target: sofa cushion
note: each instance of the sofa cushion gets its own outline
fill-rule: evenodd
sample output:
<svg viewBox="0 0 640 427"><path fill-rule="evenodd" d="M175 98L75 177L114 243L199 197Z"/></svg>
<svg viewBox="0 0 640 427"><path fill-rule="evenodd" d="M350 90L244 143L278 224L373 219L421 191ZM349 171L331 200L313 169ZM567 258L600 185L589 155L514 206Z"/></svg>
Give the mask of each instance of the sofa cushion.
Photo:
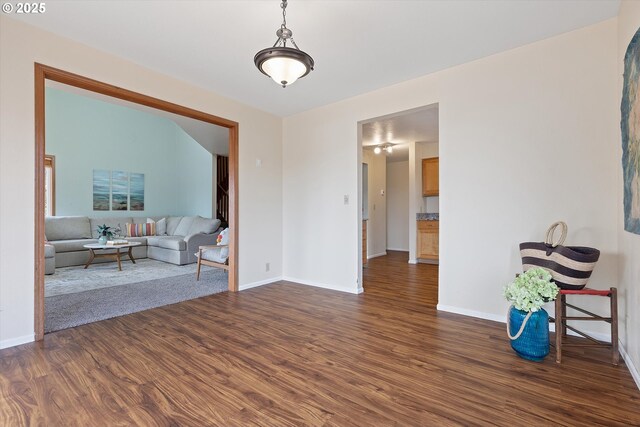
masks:
<svg viewBox="0 0 640 427"><path fill-rule="evenodd" d="M91 231L90 221L88 217L84 216L60 216L56 217L45 217L45 233L49 241L76 239L80 239L84 238L88 239L92 238L93 233Z"/></svg>
<svg viewBox="0 0 640 427"><path fill-rule="evenodd" d="M181 220L179 224L173 233L174 236L185 236L189 235L189 230L196 217L194 216L186 216L181 218Z"/></svg>
<svg viewBox="0 0 640 427"><path fill-rule="evenodd" d="M179 216L171 216L167 217L167 224L166 231L167 235L174 235L176 229L181 221L183 217Z"/></svg>
<svg viewBox="0 0 640 427"><path fill-rule="evenodd" d="M199 233L203 233L210 234L214 233L220 225L220 220L216 219L204 218L196 215L188 231L187 235Z"/></svg>
<svg viewBox="0 0 640 427"><path fill-rule="evenodd" d="M95 243L99 243L97 239L67 239L69 240L64 240L50 241L49 244L55 247L55 252L58 253L70 252L79 251L87 251L88 249L83 247L83 245Z"/></svg>
<svg viewBox="0 0 640 427"><path fill-rule="evenodd" d="M148 246L152 246L175 250L181 251L186 250L186 243L182 237L183 236L152 236L147 238L147 242Z"/></svg>
<svg viewBox="0 0 640 427"><path fill-rule="evenodd" d="M98 237L97 227L102 225L106 225L113 228L111 231L115 234L122 236L126 235L126 231L125 224L132 222L132 217L97 217L95 218L90 218L92 237ZM120 229L119 233L115 230L119 228Z"/></svg>
<svg viewBox="0 0 640 427"><path fill-rule="evenodd" d="M49 244L45 244L44 247L44 254L45 258L51 258L55 256L55 248L54 246Z"/></svg>

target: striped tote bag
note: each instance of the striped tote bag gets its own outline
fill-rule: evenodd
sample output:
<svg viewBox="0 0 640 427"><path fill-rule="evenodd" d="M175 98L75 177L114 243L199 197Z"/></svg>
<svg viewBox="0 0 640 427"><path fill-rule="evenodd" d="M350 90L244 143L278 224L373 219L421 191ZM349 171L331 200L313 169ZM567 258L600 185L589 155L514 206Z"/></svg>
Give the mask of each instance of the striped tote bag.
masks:
<svg viewBox="0 0 640 427"><path fill-rule="evenodd" d="M578 290L585 287L600 256L600 251L594 248L575 246L562 246L566 237L567 231L567 224L561 221L551 225L547 231L545 242L526 242L520 244L520 252L524 271L537 267L542 267L550 272L555 283L562 289ZM553 242L553 236L557 226L562 228L561 236L557 242Z"/></svg>

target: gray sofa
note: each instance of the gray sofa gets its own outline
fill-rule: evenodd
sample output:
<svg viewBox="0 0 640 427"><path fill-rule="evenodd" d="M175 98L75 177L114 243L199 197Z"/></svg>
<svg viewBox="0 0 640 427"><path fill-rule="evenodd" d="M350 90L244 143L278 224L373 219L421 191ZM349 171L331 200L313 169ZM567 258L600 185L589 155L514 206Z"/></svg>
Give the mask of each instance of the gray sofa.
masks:
<svg viewBox="0 0 640 427"><path fill-rule="evenodd" d="M220 220L194 216L138 217L102 217L70 216L45 217L45 235L48 242L45 248L45 274L53 274L51 266L62 267L86 264L89 257L89 252L83 245L98 242L97 226L105 224L114 228L121 227L123 236L126 232L125 224L130 223L136 224L146 223L148 218L157 221L166 218L166 233L162 235L141 237L122 237L129 241L141 242L140 246L134 247L132 251L134 258L149 258L180 265L194 263L198 260L195 255L200 245L209 245L214 244L220 231ZM103 259L97 259L93 262L108 261Z"/></svg>

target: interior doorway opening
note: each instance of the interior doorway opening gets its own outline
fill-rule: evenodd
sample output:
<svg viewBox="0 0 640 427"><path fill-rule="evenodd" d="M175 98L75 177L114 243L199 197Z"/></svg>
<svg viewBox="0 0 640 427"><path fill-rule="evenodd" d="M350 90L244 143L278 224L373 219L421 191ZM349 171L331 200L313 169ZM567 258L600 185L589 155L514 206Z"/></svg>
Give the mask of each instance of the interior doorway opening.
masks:
<svg viewBox="0 0 640 427"><path fill-rule="evenodd" d="M238 123L226 119L121 88L68 72L35 63L35 129L36 133L35 168L35 267L34 271L35 305L35 336L37 341L44 337L45 315L44 307L45 243L45 207L49 207L45 198L47 179L45 116L46 85L55 83L90 92L99 96L103 96L181 117L187 120L215 125L226 129L228 149L228 179L227 186L228 204L226 212L229 229L228 238L228 291L238 291L237 275L238 267L238 214L237 210L238 190L237 182L238 166ZM209 176L210 185L215 186L215 176ZM127 196L127 203L133 203L133 193ZM60 205L54 207L59 211ZM214 210L211 216L217 215ZM126 187L131 191L132 187Z"/></svg>
<svg viewBox="0 0 640 427"><path fill-rule="evenodd" d="M439 253L439 105L434 104L367 120L358 123L360 157L358 162L360 182L359 188L360 214L362 221L359 250L362 256L360 279L365 292L381 286L396 286L401 282L410 287L423 286L425 293L422 297L427 298L435 306L437 302L437 288Z"/></svg>

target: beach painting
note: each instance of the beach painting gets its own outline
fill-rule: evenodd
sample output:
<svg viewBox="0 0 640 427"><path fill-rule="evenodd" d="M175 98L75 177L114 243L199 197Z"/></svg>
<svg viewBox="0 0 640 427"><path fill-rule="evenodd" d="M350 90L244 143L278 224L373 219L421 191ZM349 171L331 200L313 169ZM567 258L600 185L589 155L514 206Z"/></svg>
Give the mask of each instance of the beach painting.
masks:
<svg viewBox="0 0 640 427"><path fill-rule="evenodd" d="M130 173L130 211L144 211L144 174L140 173Z"/></svg>
<svg viewBox="0 0 640 427"><path fill-rule="evenodd" d="M129 173L121 171L112 171L111 192L111 210L115 211L124 210L124 211L128 210L129 180Z"/></svg>
<svg viewBox="0 0 640 427"><path fill-rule="evenodd" d="M110 171L106 170L93 170L93 211L110 211Z"/></svg>
<svg viewBox="0 0 640 427"><path fill-rule="evenodd" d="M623 156L622 154L624 207L624 226L626 231L640 235L640 28L631 40L626 52L624 62L623 89L621 105L621 128Z"/></svg>

